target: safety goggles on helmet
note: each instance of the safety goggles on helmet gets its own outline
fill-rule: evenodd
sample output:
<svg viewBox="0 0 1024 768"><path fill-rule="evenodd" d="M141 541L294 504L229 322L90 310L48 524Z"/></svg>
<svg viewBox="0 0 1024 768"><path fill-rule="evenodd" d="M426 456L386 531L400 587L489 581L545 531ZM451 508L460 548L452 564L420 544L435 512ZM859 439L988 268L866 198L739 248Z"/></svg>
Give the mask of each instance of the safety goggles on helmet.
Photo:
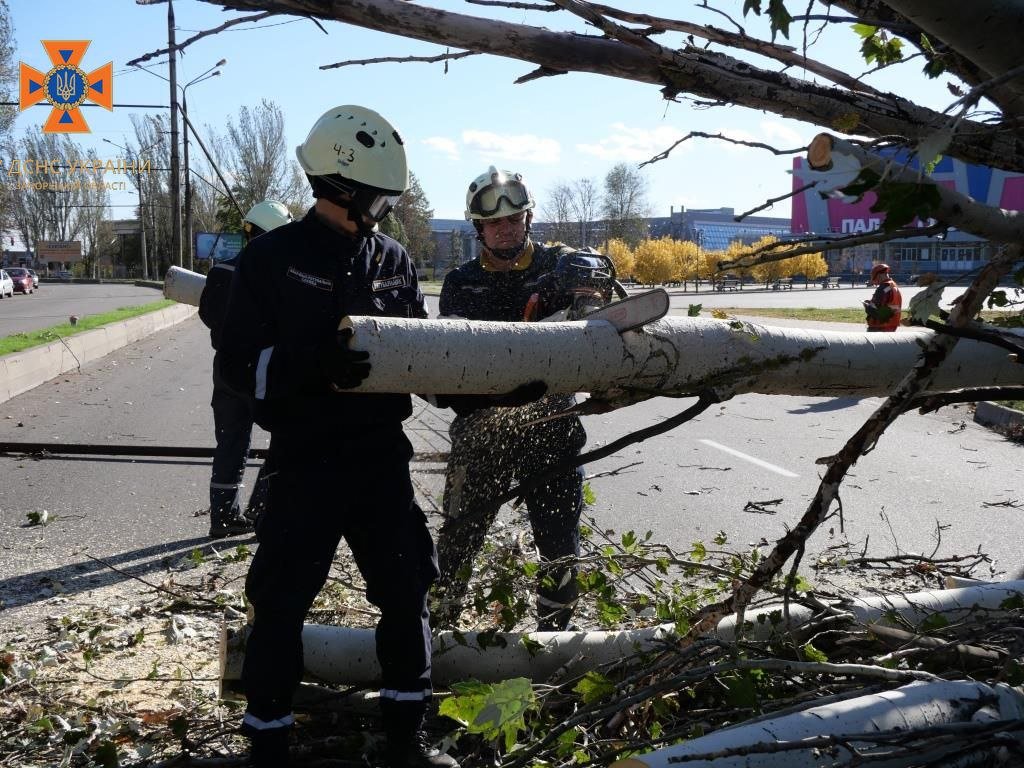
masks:
<svg viewBox="0 0 1024 768"><path fill-rule="evenodd" d="M529 207L532 201L528 190L520 181L509 179L501 183L492 184L478 191L473 197L470 203L469 210L471 214L484 218L495 216L502 208L503 201L512 209L518 211Z"/></svg>
<svg viewBox="0 0 1024 768"><path fill-rule="evenodd" d="M362 186L336 175L315 177L319 180L325 182L336 191L349 195L355 208L364 215L376 222L383 220L390 212L401 197L402 193Z"/></svg>

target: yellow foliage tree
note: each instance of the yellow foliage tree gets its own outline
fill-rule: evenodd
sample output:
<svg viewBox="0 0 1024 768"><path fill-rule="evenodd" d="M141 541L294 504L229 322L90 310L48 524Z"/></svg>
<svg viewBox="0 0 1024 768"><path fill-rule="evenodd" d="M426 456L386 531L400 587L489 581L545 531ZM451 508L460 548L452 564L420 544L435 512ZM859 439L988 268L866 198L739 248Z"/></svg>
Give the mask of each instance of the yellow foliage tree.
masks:
<svg viewBox="0 0 1024 768"><path fill-rule="evenodd" d="M709 278L709 272L705 254L695 243L688 241L675 241L673 246L675 259L680 268L677 274L677 281L693 281L699 278Z"/></svg>
<svg viewBox="0 0 1024 768"><path fill-rule="evenodd" d="M635 274L635 261L634 254L626 242L620 239L614 238L607 242L604 252L611 260L615 267L617 276L620 281L626 280Z"/></svg>
<svg viewBox="0 0 1024 768"><path fill-rule="evenodd" d="M674 248L672 239L666 237L655 240L647 239L641 241L637 246L634 252L634 273L640 282L650 284L660 284L676 280L679 269L674 256Z"/></svg>
<svg viewBox="0 0 1024 768"><path fill-rule="evenodd" d="M803 254L789 261L794 265L794 274L804 274L809 280L823 277L828 274L828 265L822 253L813 253L809 254Z"/></svg>

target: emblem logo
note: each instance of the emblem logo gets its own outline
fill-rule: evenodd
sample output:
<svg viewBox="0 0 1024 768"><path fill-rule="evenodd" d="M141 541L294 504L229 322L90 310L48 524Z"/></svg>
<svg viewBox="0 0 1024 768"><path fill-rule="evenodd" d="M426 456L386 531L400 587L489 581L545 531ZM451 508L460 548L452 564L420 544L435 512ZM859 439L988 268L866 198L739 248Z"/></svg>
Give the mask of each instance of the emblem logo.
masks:
<svg viewBox="0 0 1024 768"><path fill-rule="evenodd" d="M19 96L19 109L23 111L45 100L53 107L43 127L43 131L49 133L86 133L91 131L79 107L87 100L112 111L113 105L112 61L87 74L79 66L91 41L81 40L77 41L41 41L53 66L45 73L20 61Z"/></svg>

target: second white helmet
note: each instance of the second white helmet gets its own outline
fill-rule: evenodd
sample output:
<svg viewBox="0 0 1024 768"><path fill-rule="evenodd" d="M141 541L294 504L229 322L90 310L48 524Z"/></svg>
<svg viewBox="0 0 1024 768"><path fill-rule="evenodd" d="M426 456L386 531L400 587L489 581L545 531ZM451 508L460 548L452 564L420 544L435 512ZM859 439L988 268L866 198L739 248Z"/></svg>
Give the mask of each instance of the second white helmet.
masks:
<svg viewBox="0 0 1024 768"><path fill-rule="evenodd" d="M487 172L477 177L470 185L467 191L465 216L467 220L484 220L505 217L535 208L535 201L521 173L490 167Z"/></svg>
<svg viewBox="0 0 1024 768"><path fill-rule="evenodd" d="M255 226L266 232L293 221L291 213L284 204L275 200L265 200L254 205L245 216L244 222Z"/></svg>

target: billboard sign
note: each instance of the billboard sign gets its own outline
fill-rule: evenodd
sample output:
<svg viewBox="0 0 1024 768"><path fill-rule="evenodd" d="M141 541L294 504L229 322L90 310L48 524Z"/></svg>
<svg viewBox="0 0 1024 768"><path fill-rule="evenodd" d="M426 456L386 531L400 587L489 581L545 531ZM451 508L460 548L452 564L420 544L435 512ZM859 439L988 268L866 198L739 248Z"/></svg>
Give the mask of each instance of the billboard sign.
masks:
<svg viewBox="0 0 1024 768"><path fill-rule="evenodd" d="M37 258L44 261L65 262L75 261L81 259L82 255L82 247L80 241L38 241L36 244Z"/></svg>
<svg viewBox="0 0 1024 768"><path fill-rule="evenodd" d="M235 257L243 249L243 235L239 233L222 233L198 232L195 236L195 258L199 260L210 260L214 263L225 261Z"/></svg>

